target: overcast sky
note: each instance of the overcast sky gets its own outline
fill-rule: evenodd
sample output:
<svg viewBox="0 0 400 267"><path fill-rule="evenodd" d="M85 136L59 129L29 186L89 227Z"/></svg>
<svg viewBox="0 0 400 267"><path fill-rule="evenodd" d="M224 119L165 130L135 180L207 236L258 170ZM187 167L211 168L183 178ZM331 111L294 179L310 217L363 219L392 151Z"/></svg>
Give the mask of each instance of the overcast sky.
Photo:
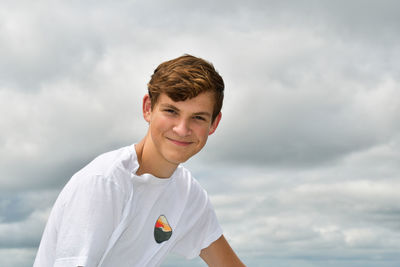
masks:
<svg viewBox="0 0 400 267"><path fill-rule="evenodd" d="M211 61L223 77L226 85L226 94L220 126L201 153L185 164L208 191L226 235L234 249L248 266L336 266L353 267L384 266L400 266L400 92L400 1L367 1L178 1L14 1L0 0L0 266L31 267L50 210L59 192L72 175L100 153L138 142L146 133L146 124L141 116L141 100L153 70L163 61L188 53ZM171 255L163 266L205 266L200 260L189 261Z"/></svg>

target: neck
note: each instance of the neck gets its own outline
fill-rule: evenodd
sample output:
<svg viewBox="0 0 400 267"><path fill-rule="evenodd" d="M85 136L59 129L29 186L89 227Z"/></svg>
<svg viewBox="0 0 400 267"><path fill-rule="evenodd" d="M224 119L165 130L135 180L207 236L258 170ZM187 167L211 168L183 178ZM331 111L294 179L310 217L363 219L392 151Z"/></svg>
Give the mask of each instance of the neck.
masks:
<svg viewBox="0 0 400 267"><path fill-rule="evenodd" d="M152 141L150 136L146 135L139 143L135 145L135 148L138 159L139 164L139 168L136 172L137 175L141 175L145 173L148 173L158 178L169 178L174 172L178 165L167 161L161 156Z"/></svg>

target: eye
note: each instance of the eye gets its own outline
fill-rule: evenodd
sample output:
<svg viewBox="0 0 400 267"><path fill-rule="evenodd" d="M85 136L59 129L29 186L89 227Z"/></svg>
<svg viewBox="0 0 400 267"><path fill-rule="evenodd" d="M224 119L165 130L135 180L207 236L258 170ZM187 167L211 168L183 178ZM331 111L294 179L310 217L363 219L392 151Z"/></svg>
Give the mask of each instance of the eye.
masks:
<svg viewBox="0 0 400 267"><path fill-rule="evenodd" d="M166 109L163 111L171 114L176 114L176 111L172 109Z"/></svg>
<svg viewBox="0 0 400 267"><path fill-rule="evenodd" d="M202 121L206 121L206 119L204 117L200 116L195 116L194 119Z"/></svg>

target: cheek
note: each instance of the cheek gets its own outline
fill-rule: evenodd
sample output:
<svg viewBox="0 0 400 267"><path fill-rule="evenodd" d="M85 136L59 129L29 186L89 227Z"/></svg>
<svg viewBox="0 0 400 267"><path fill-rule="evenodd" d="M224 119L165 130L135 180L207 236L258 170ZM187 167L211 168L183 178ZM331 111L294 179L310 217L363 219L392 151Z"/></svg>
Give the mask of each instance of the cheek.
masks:
<svg viewBox="0 0 400 267"><path fill-rule="evenodd" d="M169 126L168 121L162 118L158 117L153 117L152 122L152 128L157 131L162 132L168 129Z"/></svg>
<svg viewBox="0 0 400 267"><path fill-rule="evenodd" d="M206 140L207 140L209 134L210 128L208 127L198 127L200 128L196 129L197 134L199 138Z"/></svg>

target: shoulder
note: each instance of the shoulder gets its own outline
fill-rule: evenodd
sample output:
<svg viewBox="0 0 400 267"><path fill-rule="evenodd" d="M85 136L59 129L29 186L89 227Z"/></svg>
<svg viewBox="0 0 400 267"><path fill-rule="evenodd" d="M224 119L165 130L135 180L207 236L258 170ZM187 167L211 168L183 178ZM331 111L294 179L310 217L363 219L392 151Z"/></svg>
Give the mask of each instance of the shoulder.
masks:
<svg viewBox="0 0 400 267"><path fill-rule="evenodd" d="M128 146L112 151L100 155L83 168L73 175L64 188L62 193L63 195L84 190L85 191L92 189L114 191L120 194L128 195L131 188L131 170L133 162L132 157L132 146Z"/></svg>
<svg viewBox="0 0 400 267"><path fill-rule="evenodd" d="M102 175L107 176L117 169L122 169L129 170L133 168L134 159L136 156L133 145L128 146L104 153L98 156L81 170L80 172L89 172L87 173Z"/></svg>
<svg viewBox="0 0 400 267"><path fill-rule="evenodd" d="M114 182L118 182L119 178L130 178L131 171L133 170L136 156L133 145L124 147L108 152L102 154L97 157L87 165L75 174L74 176L97 177L102 177L108 179L114 180Z"/></svg>
<svg viewBox="0 0 400 267"><path fill-rule="evenodd" d="M195 190L204 191L204 190L201 185L198 181L192 174L188 169L183 166L179 165L176 171L175 180L176 178L177 183L187 187L191 190Z"/></svg>
<svg viewBox="0 0 400 267"><path fill-rule="evenodd" d="M176 181L180 188L180 190L186 194L185 198L189 200L192 204L193 205L197 204L196 205L200 204L201 205L205 205L208 200L208 195L206 191L192 174L189 170L182 166L179 166L177 172Z"/></svg>

